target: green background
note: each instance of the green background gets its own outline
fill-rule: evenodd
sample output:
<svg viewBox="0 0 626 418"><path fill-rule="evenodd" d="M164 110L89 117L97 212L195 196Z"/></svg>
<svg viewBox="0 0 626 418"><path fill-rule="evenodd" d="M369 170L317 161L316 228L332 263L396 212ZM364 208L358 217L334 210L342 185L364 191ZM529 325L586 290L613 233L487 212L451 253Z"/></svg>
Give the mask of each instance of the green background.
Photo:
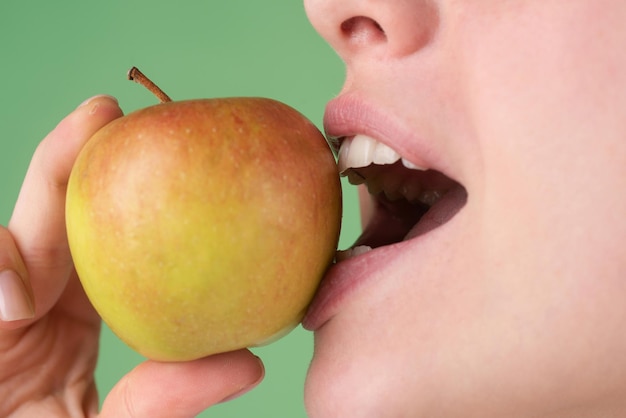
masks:
<svg viewBox="0 0 626 418"><path fill-rule="evenodd" d="M167 1L156 0L58 1L0 0L0 7L0 168L0 223L7 224L31 155L39 141L67 114L85 99L96 94L105 93L116 96L125 112L154 104L156 100L145 89L125 79L126 71L135 64L151 77L174 99L225 96L265 96L283 101L298 109L320 127L325 103L339 91L343 80L343 64L313 29L306 18L301 0L251 1L247 0ZM265 361L266 379L257 389L232 402L217 406L203 413L201 417L304 417L303 383L312 352L312 334L298 328L285 338L269 346L252 350ZM96 377L102 399L121 377L142 360L122 343L105 327L103 331L101 355ZM344 187L344 221L340 247L345 249L359 232L355 189Z"/></svg>

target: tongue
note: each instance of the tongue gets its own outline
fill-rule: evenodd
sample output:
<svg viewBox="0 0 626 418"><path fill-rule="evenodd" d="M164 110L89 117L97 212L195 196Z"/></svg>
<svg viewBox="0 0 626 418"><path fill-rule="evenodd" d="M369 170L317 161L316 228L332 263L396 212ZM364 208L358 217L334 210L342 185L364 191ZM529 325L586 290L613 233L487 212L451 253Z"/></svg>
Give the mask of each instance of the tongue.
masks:
<svg viewBox="0 0 626 418"><path fill-rule="evenodd" d="M367 225L358 240L354 243L353 247L364 245L373 248L400 242L426 212L426 208L419 208L405 201L401 201L392 203L387 201L384 197L379 196L375 201L376 208L369 218Z"/></svg>
<svg viewBox="0 0 626 418"><path fill-rule="evenodd" d="M465 188L459 185L450 190L426 212L414 226L410 230L403 240L408 240L426 233L442 225L452 218L465 204L467 200L467 194Z"/></svg>

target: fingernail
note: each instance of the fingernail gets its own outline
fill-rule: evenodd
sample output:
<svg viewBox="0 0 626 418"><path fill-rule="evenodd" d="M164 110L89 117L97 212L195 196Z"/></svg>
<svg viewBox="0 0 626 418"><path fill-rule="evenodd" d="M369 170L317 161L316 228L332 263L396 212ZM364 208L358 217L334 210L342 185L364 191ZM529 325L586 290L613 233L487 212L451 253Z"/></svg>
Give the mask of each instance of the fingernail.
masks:
<svg viewBox="0 0 626 418"><path fill-rule="evenodd" d="M114 97L109 95L103 94L99 94L101 95L97 95L90 98L81 103L78 107L82 107L98 99L104 98L112 100L116 103L118 103L117 99Z"/></svg>
<svg viewBox="0 0 626 418"><path fill-rule="evenodd" d="M5 321L14 321L24 319L29 319L34 317L34 308L30 296L25 287L24 283L17 273L11 270L5 270L0 272L0 320Z"/></svg>

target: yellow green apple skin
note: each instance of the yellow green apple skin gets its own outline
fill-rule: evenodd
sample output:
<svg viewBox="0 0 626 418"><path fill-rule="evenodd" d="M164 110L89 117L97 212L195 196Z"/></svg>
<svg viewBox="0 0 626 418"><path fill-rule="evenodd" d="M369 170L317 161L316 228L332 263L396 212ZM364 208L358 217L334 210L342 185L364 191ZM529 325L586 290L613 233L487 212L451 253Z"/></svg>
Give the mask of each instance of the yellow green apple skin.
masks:
<svg viewBox="0 0 626 418"><path fill-rule="evenodd" d="M68 238L77 273L92 304L112 330L131 347L148 358L165 361L185 361L216 353L263 344L288 332L299 323L323 275L335 256L341 221L341 188L334 157L321 132L300 113L280 102L262 98L228 98L169 102L139 110L106 125L89 140L75 162L67 188L66 215Z"/></svg>

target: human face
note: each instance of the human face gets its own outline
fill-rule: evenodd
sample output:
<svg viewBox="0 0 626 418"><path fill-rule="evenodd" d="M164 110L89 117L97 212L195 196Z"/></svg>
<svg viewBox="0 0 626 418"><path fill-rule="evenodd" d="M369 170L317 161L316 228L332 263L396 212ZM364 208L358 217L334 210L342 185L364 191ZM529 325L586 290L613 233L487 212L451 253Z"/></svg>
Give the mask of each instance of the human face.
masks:
<svg viewBox="0 0 626 418"><path fill-rule="evenodd" d="M414 228L420 208L401 199L393 204L377 196L364 206L365 234L357 243L376 248L336 264L327 275L304 323L315 332L315 352L306 384L306 406L311 417L433 417L624 416L626 396L626 220L626 2L619 0L304 0L310 21L346 62L346 82L341 94L326 108L325 125L328 135L354 141L340 167L359 165L365 135L392 149L408 162L430 169L427 173L390 166L348 170L356 183L367 177L375 193L385 182L388 195L398 187L417 200L438 201Z"/></svg>

